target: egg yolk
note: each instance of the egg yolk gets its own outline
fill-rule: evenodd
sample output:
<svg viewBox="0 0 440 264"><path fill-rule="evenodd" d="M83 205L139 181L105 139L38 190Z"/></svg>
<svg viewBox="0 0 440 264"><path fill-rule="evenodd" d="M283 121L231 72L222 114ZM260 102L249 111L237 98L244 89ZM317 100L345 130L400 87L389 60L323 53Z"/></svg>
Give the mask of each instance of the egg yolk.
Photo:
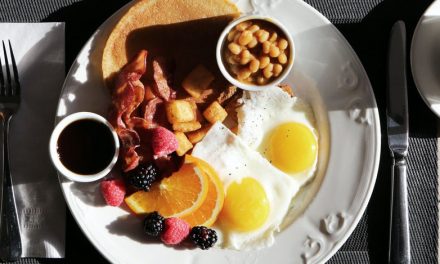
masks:
<svg viewBox="0 0 440 264"><path fill-rule="evenodd" d="M272 164L282 171L289 173L294 173L301 172L312 166L316 158L317 152L317 144L315 136L309 128L301 123L289 122L276 127L269 138L268 147L268 157Z"/></svg>
<svg viewBox="0 0 440 264"><path fill-rule="evenodd" d="M264 224L268 217L270 210L269 202L264 189L258 181L249 177L247 177L242 179L240 183L234 182L228 187L222 211L218 219L229 228L240 231L245 232L256 230Z"/></svg>

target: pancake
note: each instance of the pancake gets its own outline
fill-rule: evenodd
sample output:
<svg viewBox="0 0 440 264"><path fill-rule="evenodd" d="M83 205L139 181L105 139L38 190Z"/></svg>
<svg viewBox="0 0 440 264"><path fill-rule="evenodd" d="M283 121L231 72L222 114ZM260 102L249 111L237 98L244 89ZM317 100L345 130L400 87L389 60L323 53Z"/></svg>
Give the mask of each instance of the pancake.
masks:
<svg viewBox="0 0 440 264"><path fill-rule="evenodd" d="M175 79L178 84L186 73L200 63L204 65L217 75L220 75L215 62L215 47L220 33L231 20L239 15L239 10L234 4L226 0L140 0L132 6L116 25L110 34L103 51L102 66L103 78L109 86L115 74L141 49L146 49L149 53L148 58L150 62L153 57L162 57L173 61L176 71ZM147 65L147 72L150 67Z"/></svg>

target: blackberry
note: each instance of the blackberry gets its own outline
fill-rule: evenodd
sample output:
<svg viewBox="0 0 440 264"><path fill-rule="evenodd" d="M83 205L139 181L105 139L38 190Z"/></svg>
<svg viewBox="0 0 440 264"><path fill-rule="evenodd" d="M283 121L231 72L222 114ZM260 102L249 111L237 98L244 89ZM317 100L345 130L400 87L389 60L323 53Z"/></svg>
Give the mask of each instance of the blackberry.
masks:
<svg viewBox="0 0 440 264"><path fill-rule="evenodd" d="M190 237L191 239L195 244L195 245L204 250L209 248L213 246L217 241L217 235L215 230L207 228L208 227L202 226L197 226L193 227L190 233Z"/></svg>
<svg viewBox="0 0 440 264"><path fill-rule="evenodd" d="M157 211L150 213L145 217L144 222L144 230L147 235L155 237L159 236L163 231L164 227L164 217L162 217Z"/></svg>
<svg viewBox="0 0 440 264"><path fill-rule="evenodd" d="M147 165L140 165L135 169L129 172L128 175L128 180L129 184L136 188L140 190L149 191L152 184L159 176L159 172L157 168L154 164L149 164Z"/></svg>

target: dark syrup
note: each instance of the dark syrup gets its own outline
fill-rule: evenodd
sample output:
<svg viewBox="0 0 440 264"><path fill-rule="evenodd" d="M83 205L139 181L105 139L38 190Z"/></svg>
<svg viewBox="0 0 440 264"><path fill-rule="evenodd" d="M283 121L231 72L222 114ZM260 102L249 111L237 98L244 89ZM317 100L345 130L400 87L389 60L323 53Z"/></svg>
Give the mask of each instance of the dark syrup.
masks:
<svg viewBox="0 0 440 264"><path fill-rule="evenodd" d="M115 153L115 144L111 130L104 124L90 119L89 119L74 121L66 127L61 133L58 139L57 146L57 150L61 161L66 168L77 174L89 175L97 173L106 168L110 163Z"/></svg>

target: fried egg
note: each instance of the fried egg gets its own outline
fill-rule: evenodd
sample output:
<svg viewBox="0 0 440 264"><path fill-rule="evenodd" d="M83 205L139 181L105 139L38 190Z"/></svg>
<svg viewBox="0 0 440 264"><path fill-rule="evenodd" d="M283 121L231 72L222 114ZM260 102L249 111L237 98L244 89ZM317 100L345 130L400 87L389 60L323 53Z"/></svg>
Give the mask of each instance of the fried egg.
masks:
<svg viewBox="0 0 440 264"><path fill-rule="evenodd" d="M304 101L297 97L292 97L278 87L274 86L261 91L244 93L242 106L237 109L238 125L237 135L247 146L257 151L275 167L299 181L302 185L312 179L316 171L318 148L318 135L315 124L315 118L311 106Z"/></svg>
<svg viewBox="0 0 440 264"><path fill-rule="evenodd" d="M219 232L219 242L217 243L220 247L243 250L256 249L269 246L274 243L274 232L279 231L280 226L288 210L292 199L300 188L300 182L278 170L274 167L256 151L251 149L226 127L220 123L215 123L202 141L197 144L193 150L192 155L209 163L217 172L224 185L226 195L223 207L214 227Z"/></svg>

